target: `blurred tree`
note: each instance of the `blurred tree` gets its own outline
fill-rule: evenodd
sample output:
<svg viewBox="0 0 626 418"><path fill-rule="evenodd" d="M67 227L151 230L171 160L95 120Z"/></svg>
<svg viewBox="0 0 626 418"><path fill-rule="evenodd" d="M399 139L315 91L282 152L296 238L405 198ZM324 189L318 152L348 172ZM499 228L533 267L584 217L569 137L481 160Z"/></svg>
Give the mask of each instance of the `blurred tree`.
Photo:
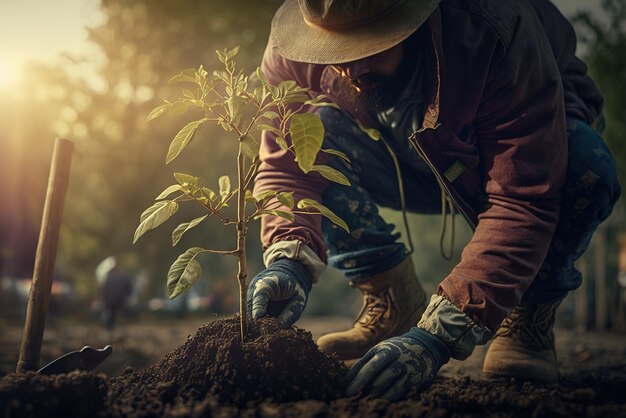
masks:
<svg viewBox="0 0 626 418"><path fill-rule="evenodd" d="M76 141L70 189L67 196L58 262L82 293L95 290L94 270L99 261L110 255L116 255L128 266L136 271L142 270L155 279L149 281L150 293L162 293L168 268L180 250L164 250L163 242L172 242L168 231L151 231L151 238L131 248L133 232L143 209L165 186L172 183L174 171L190 171L212 177L234 168L221 168L223 152L237 145L219 141L220 130L208 128L197 137L193 150L170 167L164 167L166 150L181 121L157 121L149 126L144 121L151 110L174 92L167 82L170 77L184 69L202 64L207 68L216 67L215 49L240 45L244 68L250 72L259 64L269 31L269 22L280 2L276 0L257 0L252 8L249 1L233 0L225 3L214 0L173 1L125 0L103 0L100 7L104 17L102 23L88 30L94 53L81 56L65 56L62 63L56 66L32 65L13 103L16 115L22 115L22 120L5 120L0 137L10 138L2 142L14 163L8 176L15 181L3 181L16 209L0 219L10 225L25 207L35 208L26 223L37 226L40 214L54 136L66 136ZM193 240L194 233L208 238L222 229L208 223L184 239ZM4 258L14 257L7 250L17 245L11 237L2 237ZM220 276L222 259L216 258L208 270L212 276ZM252 240L252 255L256 255L256 267L260 268L260 248ZM33 250L22 246L21 252L28 253Z"/></svg>
<svg viewBox="0 0 626 418"><path fill-rule="evenodd" d="M606 119L606 129L603 136L616 158L620 183L626 186L626 173L624 169L626 162L626 119L624 109L624 102L626 95L626 0L602 0L603 13L599 15L587 11L577 14L573 19L579 35L579 41L585 45L587 53L584 58L589 67L590 75L598 85L604 96L605 100L604 114ZM622 219L624 208L620 208L618 213ZM620 199L620 206L623 205L624 199Z"/></svg>
<svg viewBox="0 0 626 418"><path fill-rule="evenodd" d="M580 41L586 48L584 59L589 67L589 73L601 90L605 99L604 112L606 127L603 137L610 148L617 162L618 177L622 187L626 188L626 121L624 109L624 101L626 94L626 0L602 0L602 13L582 12L573 17ZM603 233L596 235L592 242L595 249L592 260L591 253L585 256L589 269L587 280L594 284L595 307L587 317L591 319L596 315L595 322L602 330L608 324L603 319L608 310L609 315L608 322L611 322L610 314L616 311L619 304L619 293L617 279L617 260L619 252L619 238L623 233L626 223L626 208L625 201L622 197L617 203L615 211L603 227ZM585 294L581 300L590 301ZM600 309L604 309L604 314L599 315ZM606 295L608 300L603 300L602 295Z"/></svg>

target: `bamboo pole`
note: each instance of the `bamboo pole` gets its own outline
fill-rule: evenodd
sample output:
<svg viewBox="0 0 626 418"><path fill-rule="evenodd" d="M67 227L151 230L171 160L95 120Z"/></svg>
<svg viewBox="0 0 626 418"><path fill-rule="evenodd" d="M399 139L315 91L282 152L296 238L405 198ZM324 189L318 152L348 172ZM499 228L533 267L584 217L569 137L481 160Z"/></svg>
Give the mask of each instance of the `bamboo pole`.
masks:
<svg viewBox="0 0 626 418"><path fill-rule="evenodd" d="M68 186L72 155L74 147L73 143L66 139L57 138L55 142L42 219L35 261L33 277L29 294L25 324L17 366L17 373L39 369L39 361L52 284L61 222L66 191Z"/></svg>

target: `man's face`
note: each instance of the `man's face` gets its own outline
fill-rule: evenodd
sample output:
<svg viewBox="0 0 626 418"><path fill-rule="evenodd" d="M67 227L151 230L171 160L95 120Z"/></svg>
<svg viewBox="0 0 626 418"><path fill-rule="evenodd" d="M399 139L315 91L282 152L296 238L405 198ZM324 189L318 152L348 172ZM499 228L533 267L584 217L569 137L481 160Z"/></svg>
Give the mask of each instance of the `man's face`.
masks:
<svg viewBox="0 0 626 418"><path fill-rule="evenodd" d="M333 65L341 74L345 81L349 83L350 100L356 109L365 106L368 110L379 111L391 106L401 93L411 72L410 66L404 52L404 42L399 45L375 55L351 62Z"/></svg>

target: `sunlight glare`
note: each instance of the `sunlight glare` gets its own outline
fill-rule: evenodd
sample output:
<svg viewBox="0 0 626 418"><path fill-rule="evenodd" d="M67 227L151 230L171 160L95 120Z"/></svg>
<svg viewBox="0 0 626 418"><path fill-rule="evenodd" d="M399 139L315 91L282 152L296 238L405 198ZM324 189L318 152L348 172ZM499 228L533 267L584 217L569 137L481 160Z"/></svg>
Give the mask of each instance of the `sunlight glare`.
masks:
<svg viewBox="0 0 626 418"><path fill-rule="evenodd" d="M18 69L14 66L7 60L1 57L0 58L0 88L8 87L15 83L19 77L19 73Z"/></svg>

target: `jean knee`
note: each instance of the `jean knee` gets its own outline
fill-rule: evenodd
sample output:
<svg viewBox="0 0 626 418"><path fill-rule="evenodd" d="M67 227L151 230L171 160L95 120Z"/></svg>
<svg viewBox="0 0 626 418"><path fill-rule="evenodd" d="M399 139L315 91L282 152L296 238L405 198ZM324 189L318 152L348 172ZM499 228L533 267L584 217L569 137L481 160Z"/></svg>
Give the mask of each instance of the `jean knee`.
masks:
<svg viewBox="0 0 626 418"><path fill-rule="evenodd" d="M618 180L616 162L611 153L599 135L589 127L586 129L582 129L570 135L570 146L567 179L564 190L564 199L568 201L568 194L574 201L577 207L580 200L593 204L600 212L608 216L621 194L621 187Z"/></svg>
<svg viewBox="0 0 626 418"><path fill-rule="evenodd" d="M621 195L621 187L618 179L616 162L611 153L606 148L606 153L602 158L596 159L592 159L592 165L588 171L598 176L597 180L594 186L594 195L598 197L598 203L605 205L606 217L611 212L614 205Z"/></svg>

